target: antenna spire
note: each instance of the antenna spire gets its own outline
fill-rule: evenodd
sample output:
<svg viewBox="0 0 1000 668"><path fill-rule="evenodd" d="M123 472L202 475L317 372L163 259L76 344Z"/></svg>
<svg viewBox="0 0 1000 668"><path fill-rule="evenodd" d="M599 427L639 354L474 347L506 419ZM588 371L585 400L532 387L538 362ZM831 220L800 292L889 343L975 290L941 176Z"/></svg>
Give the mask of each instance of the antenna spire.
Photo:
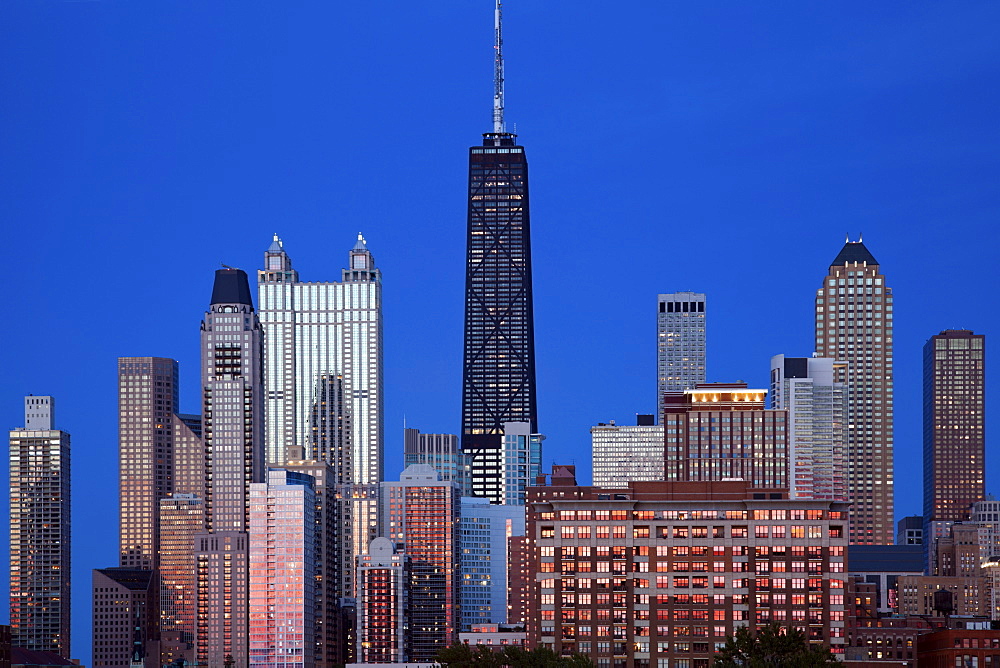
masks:
<svg viewBox="0 0 1000 668"><path fill-rule="evenodd" d="M494 80L493 127L494 133L505 133L504 110L504 65L502 51L502 0L496 0L495 15L495 57Z"/></svg>

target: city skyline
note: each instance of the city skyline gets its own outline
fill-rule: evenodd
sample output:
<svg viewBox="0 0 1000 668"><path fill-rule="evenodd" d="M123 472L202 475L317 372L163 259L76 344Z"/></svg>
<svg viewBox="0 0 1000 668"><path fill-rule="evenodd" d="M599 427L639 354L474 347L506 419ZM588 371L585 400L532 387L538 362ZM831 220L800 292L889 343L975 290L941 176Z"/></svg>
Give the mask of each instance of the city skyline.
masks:
<svg viewBox="0 0 1000 668"><path fill-rule="evenodd" d="M544 466L575 459L585 481L588 428L602 420L629 424L632 414L652 412L655 365L653 303L659 293L692 289L712 298L708 381L744 380L765 388L770 355L811 353L811 303L819 274L847 234L863 236L899 295L896 335L896 479L919 479L920 347L944 328L966 328L992 336L998 327L987 296L997 239L996 148L996 8L915 6L895 17L855 5L852 13L736 9L720 23L701 8L657 8L648 18L625 12L566 18L556 8L509 6L509 113L532 156L536 333L540 412L546 437ZM296 268L319 279L334 276L357 230L363 229L386 274L386 479L402 471L402 418L427 433L458 433L466 148L489 121L482 95L464 83L490 77L480 64L483 7L404 8L377 18L351 7L329 36L287 9L249 9L234 23L227 11L201 8L186 20L103 3L71 3L50 15L42 8L10 7L10 24L23 28L0 48L5 60L27 63L21 73L4 75L2 92L15 101L3 146L11 198L4 206L23 265L10 290L9 307L50 327L19 328L4 337L10 374L2 400L10 428L16 426L19 397L31 392L60 397L61 421L75 434L74 487L99 516L115 517L116 357L161 355L181 362L181 412L198 412L197 341L190 332L208 296L209 273L223 261L252 271L275 228L295 254ZM87 645L86 592L90 569L117 562L114 522L85 521L77 513L74 636L77 648ZM399 156L400 99L417 99L422 132L434 137L421 165L391 191L387 155ZM396 74L415 28L432 37L423 64L445 78ZM338 85L305 86L332 63L359 61L361 68L337 68ZM920 512L919 490L897 490L896 516ZM342 23L378 32L380 49L348 37ZM668 164L652 162L645 149L668 133ZM112 279L91 280L96 256L115 264ZM580 35L605 39L578 66ZM48 315L57 305L79 329L71 333ZM257 78L261 47L271 45L265 74ZM234 54L230 59L215 50L220 33ZM190 83L203 99L175 95ZM767 295L749 299L751 286L762 286ZM939 259L928 265L930 239ZM148 19L161 22L154 41Z"/></svg>

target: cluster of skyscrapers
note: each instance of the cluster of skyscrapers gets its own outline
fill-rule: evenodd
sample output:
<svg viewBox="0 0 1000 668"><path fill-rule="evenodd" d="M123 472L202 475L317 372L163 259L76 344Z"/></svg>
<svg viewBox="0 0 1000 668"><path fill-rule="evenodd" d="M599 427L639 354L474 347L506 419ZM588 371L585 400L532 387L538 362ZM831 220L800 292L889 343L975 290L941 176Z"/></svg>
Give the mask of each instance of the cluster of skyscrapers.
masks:
<svg viewBox="0 0 1000 668"><path fill-rule="evenodd" d="M180 414L179 364L164 356L119 358L119 564L92 572L94 668L200 665L215 668L312 667L429 661L454 640L522 643L591 656L598 668L700 668L737 627L779 621L844 655L852 645L848 546L882 546L893 542L893 295L875 258L861 241L848 241L830 265L814 297L815 345L811 357L774 356L766 389L739 382L707 382L707 295L683 291L657 297L657 410L631 425L600 424L592 428L593 486L580 486L570 465L543 475L535 374L527 160L524 149L504 126L502 41L497 3L495 125L470 152L461 425L456 435L404 429L405 469L396 481L385 476L382 275L360 234L337 282L302 282L277 234L265 252L255 300L247 272L227 266L216 271L209 306L201 322L200 415ZM24 428L11 432L11 623L14 645L69 656L69 435L55 429L52 397L26 397ZM952 548L928 548L929 574L958 572L964 523L977 502L980 524L999 527L985 503L984 336L947 329L925 346L924 542Z"/></svg>

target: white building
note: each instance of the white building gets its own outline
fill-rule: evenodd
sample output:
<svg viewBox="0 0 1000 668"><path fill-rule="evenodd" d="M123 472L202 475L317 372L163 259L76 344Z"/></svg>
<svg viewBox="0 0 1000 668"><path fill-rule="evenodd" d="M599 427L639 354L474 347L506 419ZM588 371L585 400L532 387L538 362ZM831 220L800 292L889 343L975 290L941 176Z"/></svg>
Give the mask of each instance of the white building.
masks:
<svg viewBox="0 0 1000 668"><path fill-rule="evenodd" d="M460 530L460 630L464 632L478 626L501 624L507 621L507 543L510 536L523 536L525 527L525 509L523 505L491 505L488 499L477 497L463 497L461 501L459 526Z"/></svg>
<svg viewBox="0 0 1000 668"><path fill-rule="evenodd" d="M845 500L847 492L845 467L844 418L846 395L844 386L834 380L836 369L843 364L828 358L795 358L777 355L771 358L771 408L788 410L789 460L789 482L791 498L810 498L828 500Z"/></svg>
<svg viewBox="0 0 1000 668"><path fill-rule="evenodd" d="M652 424L652 416L640 416L640 425L617 425L613 420L608 423L601 423L591 428L593 473L593 485L600 487L613 487L627 485L629 481L656 481L664 479L664 426Z"/></svg>
<svg viewBox="0 0 1000 668"><path fill-rule="evenodd" d="M706 295L702 293L685 292L658 295L657 344L657 367L658 371L657 416L661 414L662 395L666 392L677 392L694 388L696 384L706 382Z"/></svg>

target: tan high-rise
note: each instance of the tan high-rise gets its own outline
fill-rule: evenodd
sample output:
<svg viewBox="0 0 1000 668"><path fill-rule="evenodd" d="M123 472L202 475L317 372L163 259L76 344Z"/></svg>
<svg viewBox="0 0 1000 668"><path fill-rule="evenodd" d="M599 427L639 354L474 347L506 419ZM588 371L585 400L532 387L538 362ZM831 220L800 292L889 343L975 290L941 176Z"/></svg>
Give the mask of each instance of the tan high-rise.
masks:
<svg viewBox="0 0 1000 668"><path fill-rule="evenodd" d="M833 262L815 298L816 351L820 356L843 360L847 364L835 370L835 381L846 385L845 440L847 497L851 503L849 536L851 544L893 544L893 524L893 297L876 260L861 241L848 241Z"/></svg>

